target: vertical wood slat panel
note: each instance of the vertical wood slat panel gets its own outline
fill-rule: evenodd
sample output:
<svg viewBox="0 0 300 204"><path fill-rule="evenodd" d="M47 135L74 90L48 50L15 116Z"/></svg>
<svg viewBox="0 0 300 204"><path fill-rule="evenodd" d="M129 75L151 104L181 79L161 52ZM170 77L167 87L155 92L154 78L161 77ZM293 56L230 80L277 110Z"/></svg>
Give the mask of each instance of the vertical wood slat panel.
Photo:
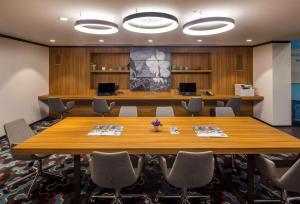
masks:
<svg viewBox="0 0 300 204"><path fill-rule="evenodd" d="M210 53L210 66L212 73L172 74L172 88L177 88L178 84L181 80L186 82L190 81L194 81L198 83L198 88L203 89L202 87L209 89L210 88L216 94L234 94L234 83L243 83L252 84L252 75L253 71L252 58L252 47L171 47L171 52L179 56L177 60L184 60L184 57L180 57L180 53L186 56L186 53ZM92 82L99 80L99 76L94 73L92 79L90 64L91 53L125 53L130 53L130 47L97 47L93 48L87 47L72 48L68 47L55 47L50 48L49 63L50 70L49 71L49 94L66 95L87 95L94 94L95 92ZM121 88L127 88L129 85L129 74L118 73L104 75L104 79L108 81L115 81L119 83ZM235 59L237 54L241 55L243 59L243 69L238 71L236 70ZM61 64L55 64L55 58L59 55L60 57ZM187 59L186 63L195 63L198 59ZM204 64L208 62L203 62Z"/></svg>

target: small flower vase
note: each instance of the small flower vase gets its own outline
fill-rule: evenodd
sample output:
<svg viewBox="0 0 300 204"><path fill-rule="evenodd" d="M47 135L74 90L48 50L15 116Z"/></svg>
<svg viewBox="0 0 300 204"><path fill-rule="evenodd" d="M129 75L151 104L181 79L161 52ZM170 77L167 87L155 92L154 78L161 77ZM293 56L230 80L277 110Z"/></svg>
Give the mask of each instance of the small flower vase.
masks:
<svg viewBox="0 0 300 204"><path fill-rule="evenodd" d="M160 131L159 127L161 126L153 126L154 132L159 132Z"/></svg>

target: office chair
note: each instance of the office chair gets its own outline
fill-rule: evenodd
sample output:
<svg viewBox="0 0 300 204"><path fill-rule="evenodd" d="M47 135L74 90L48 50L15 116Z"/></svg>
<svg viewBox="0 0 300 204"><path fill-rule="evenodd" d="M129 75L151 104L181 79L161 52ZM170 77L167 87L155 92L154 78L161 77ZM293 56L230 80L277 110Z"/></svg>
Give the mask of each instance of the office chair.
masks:
<svg viewBox="0 0 300 204"><path fill-rule="evenodd" d="M222 101L217 101L217 107L230 107L232 108L234 113L236 114L234 115L239 115L240 111L241 103L242 101L240 97L233 97L229 99L226 104Z"/></svg>
<svg viewBox="0 0 300 204"><path fill-rule="evenodd" d="M119 114L119 117L136 117L138 116L137 107L135 106L121 106Z"/></svg>
<svg viewBox="0 0 300 204"><path fill-rule="evenodd" d="M89 167L91 174L91 180L98 186L104 188L115 189L115 194L111 196L105 195L98 195L92 193L90 201L94 203L96 198L108 199L112 199L112 204L122 204L122 198L143 198L147 201L151 201L146 195L142 194L137 194L125 195L121 194L122 188L130 186L136 182L140 176L142 171L143 165L143 157L139 157L138 162L138 166L135 170L132 165L128 152L122 152L110 153L94 152L90 155Z"/></svg>
<svg viewBox="0 0 300 204"><path fill-rule="evenodd" d="M111 102L109 106L108 105L107 101L104 99L94 99L92 103L93 111L102 115L103 116L105 116L105 114L110 113L115 106L116 103L115 102Z"/></svg>
<svg viewBox="0 0 300 204"><path fill-rule="evenodd" d="M235 115L232 108L230 107L216 107L215 110L215 116L218 117L234 117Z"/></svg>
<svg viewBox="0 0 300 204"><path fill-rule="evenodd" d="M300 160L298 159L294 165L290 168L282 175L277 175L278 171L274 162L268 159L262 155L257 155L255 158L255 163L257 169L261 175L262 179L266 185L261 184L261 187L274 196L277 199L265 200L267 199L259 200L255 200L255 202L282 202L286 204L289 204L291 201L300 200L300 197L288 197L286 192L291 192L300 193L300 182L299 184L300 176ZM266 186L276 187L281 191L281 195L279 195Z"/></svg>
<svg viewBox="0 0 300 204"><path fill-rule="evenodd" d="M156 117L174 117L174 112L172 106L167 106L169 107L157 107L156 110Z"/></svg>
<svg viewBox="0 0 300 204"><path fill-rule="evenodd" d="M197 115L199 115L201 113L204 106L204 103L202 99L203 98L193 97L189 100L188 105L185 101L181 101L181 103L184 109L188 112L192 114L192 116Z"/></svg>
<svg viewBox="0 0 300 204"><path fill-rule="evenodd" d="M53 97L49 97L48 99L48 103L50 110L55 112L56 113L60 114L60 118L62 119L65 113L68 113L75 105L75 101L70 101L65 104L67 105L64 105L64 104L60 98Z"/></svg>
<svg viewBox="0 0 300 204"><path fill-rule="evenodd" d="M13 189L16 185L34 176L34 178L26 194L26 199L29 200L34 187L36 186L38 178L41 176L47 175L57 177L61 179L65 179L65 177L45 171L46 170L54 166L55 166L55 164L48 166L44 169L42 165L42 160L50 156L50 155L33 154L29 155L17 155L12 153L14 152L11 151L13 158L17 160L26 161L32 161L29 165L31 168L31 165L34 171L21 178L6 185L5 191L9 191ZM4 125L4 129L9 142L10 150L15 146L20 143L21 143L26 140L35 135L31 128L29 126L25 121L24 119L19 119L8 123ZM38 167L35 167L34 164L36 162L38 163ZM60 164L61 167L64 164Z"/></svg>
<svg viewBox="0 0 300 204"><path fill-rule="evenodd" d="M190 204L189 199L192 198L201 198L206 200L210 200L210 196L196 195L188 195L188 189L203 187L204 186L211 182L214 174L214 157L212 152L190 152L180 151L177 155L173 165L171 169L168 169L166 160L162 155L160 158L160 164L164 177L168 183L178 188L182 189L182 195L161 195L157 196L157 202L159 198L181 198L181 204Z"/></svg>

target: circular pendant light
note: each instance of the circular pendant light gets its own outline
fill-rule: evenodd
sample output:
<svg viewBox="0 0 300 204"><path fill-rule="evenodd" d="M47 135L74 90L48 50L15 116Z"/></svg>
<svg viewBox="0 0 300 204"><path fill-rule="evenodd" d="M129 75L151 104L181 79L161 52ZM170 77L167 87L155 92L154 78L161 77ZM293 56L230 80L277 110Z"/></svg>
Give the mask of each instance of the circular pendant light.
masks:
<svg viewBox="0 0 300 204"><path fill-rule="evenodd" d="M133 14L128 16L123 19L123 26L125 29L133 32L151 34L168 32L177 28L178 24L178 19L174 16L166 13L156 12L141 12L143 13L139 13Z"/></svg>
<svg viewBox="0 0 300 204"><path fill-rule="evenodd" d="M206 18L203 18L191 21L187 23L183 26L183 31L185 34L192 35L211 35L225 32L230 30L234 28L235 26L235 22L233 19L224 17L210 17Z"/></svg>
<svg viewBox="0 0 300 204"><path fill-rule="evenodd" d="M77 20L74 26L75 30L86 33L93 34L110 34L117 33L118 31L118 25L114 23L108 21L92 19L87 19L83 20Z"/></svg>

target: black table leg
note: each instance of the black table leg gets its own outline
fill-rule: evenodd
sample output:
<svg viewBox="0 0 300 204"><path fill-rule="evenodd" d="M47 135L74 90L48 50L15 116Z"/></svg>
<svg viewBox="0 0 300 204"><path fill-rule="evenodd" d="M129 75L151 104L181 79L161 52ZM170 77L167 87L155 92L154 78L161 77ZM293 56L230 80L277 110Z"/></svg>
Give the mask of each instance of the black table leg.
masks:
<svg viewBox="0 0 300 204"><path fill-rule="evenodd" d="M80 159L80 155L74 155L74 176L73 180L74 188L74 198L73 203L80 204L81 202L81 178Z"/></svg>
<svg viewBox="0 0 300 204"><path fill-rule="evenodd" d="M254 167L255 169L254 160L254 155L252 154L248 154L247 157L247 204L253 204L254 202Z"/></svg>

